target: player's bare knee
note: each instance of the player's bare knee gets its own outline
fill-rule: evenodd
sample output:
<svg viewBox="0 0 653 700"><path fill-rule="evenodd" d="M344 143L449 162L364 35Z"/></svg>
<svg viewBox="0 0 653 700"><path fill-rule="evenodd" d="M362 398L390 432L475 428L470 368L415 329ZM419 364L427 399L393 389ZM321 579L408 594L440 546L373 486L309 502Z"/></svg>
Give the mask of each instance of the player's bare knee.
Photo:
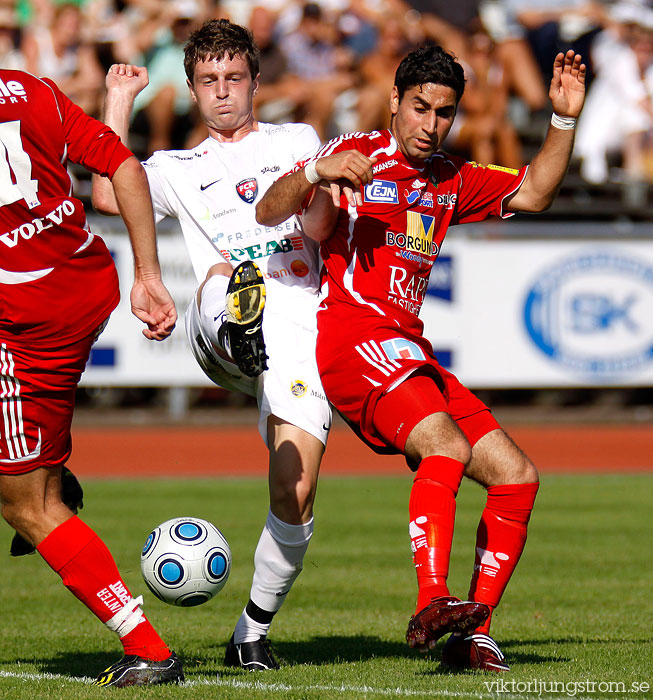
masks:
<svg viewBox="0 0 653 700"><path fill-rule="evenodd" d="M447 450L444 454L449 457L455 459L463 464L467 464L471 460L472 454L472 449L468 441L462 433L453 440L447 445Z"/></svg>
<svg viewBox="0 0 653 700"><path fill-rule="evenodd" d="M234 269L227 263L221 263L223 262L212 265L208 270L205 279L199 286L196 293L196 300L197 308L201 310L201 304L203 291L206 284L212 277L218 275L226 277L230 277Z"/></svg>
<svg viewBox="0 0 653 700"><path fill-rule="evenodd" d="M504 460L499 460L498 464L502 467L500 477L499 483L504 484L513 484L534 483L540 481L536 467L524 452L506 435L510 448L506 453Z"/></svg>
<svg viewBox="0 0 653 700"><path fill-rule="evenodd" d="M530 460L524 456L524 458L515 460L509 463L499 463L494 470L488 472L486 476L484 486L493 486L519 484L531 483L535 483L539 481L537 470Z"/></svg>
<svg viewBox="0 0 653 700"><path fill-rule="evenodd" d="M270 502L273 513L283 521L289 524L297 525L305 522L311 513L315 495L315 490L311 484L294 481L276 482L270 491Z"/></svg>
<svg viewBox="0 0 653 700"><path fill-rule="evenodd" d="M29 537L29 533L33 530L34 526L39 522L41 514L27 504L15 501L2 503L1 510L3 519L14 529L23 535Z"/></svg>
<svg viewBox="0 0 653 700"><path fill-rule="evenodd" d="M519 463L515 465L513 480L508 483L518 484L539 482L539 475L536 467L525 454L522 459Z"/></svg>
<svg viewBox="0 0 653 700"><path fill-rule="evenodd" d="M15 517L14 513L11 505L3 502L0 507L0 512L4 520L12 527L14 527Z"/></svg>
<svg viewBox="0 0 653 700"><path fill-rule="evenodd" d="M464 438L450 441L444 444L435 445L430 449L421 454L420 459L431 456L438 455L445 456L458 461L465 465L469 463L472 455L472 451L468 441Z"/></svg>
<svg viewBox="0 0 653 700"><path fill-rule="evenodd" d="M406 443L405 454L415 461L420 461L428 456L439 455L447 456L464 464L469 462L472 456L472 449L464 434L446 413L436 413L421 421L411 432Z"/></svg>
<svg viewBox="0 0 653 700"><path fill-rule="evenodd" d="M524 452L501 430L496 430L480 439L472 451L472 459L465 470L465 476L475 481L485 487L503 485L516 484L535 483L539 481L537 469Z"/></svg>
<svg viewBox="0 0 653 700"><path fill-rule="evenodd" d="M207 270L206 280L215 275L220 275L230 277L234 269L227 263L220 262L213 265Z"/></svg>
<svg viewBox="0 0 653 700"><path fill-rule="evenodd" d="M301 481L297 486L296 493L296 498L300 511L305 512L311 510L312 508L315 496L315 488L313 483Z"/></svg>

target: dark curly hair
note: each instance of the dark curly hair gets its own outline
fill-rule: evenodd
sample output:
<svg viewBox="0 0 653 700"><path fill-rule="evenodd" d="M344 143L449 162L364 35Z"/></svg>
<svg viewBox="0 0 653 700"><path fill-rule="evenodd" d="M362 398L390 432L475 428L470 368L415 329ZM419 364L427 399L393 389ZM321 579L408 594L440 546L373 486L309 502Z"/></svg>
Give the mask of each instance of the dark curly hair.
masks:
<svg viewBox="0 0 653 700"><path fill-rule="evenodd" d="M254 41L252 34L247 28L233 23L226 19L214 19L205 22L200 28L191 33L184 48L184 67L188 79L192 83L196 64L206 59L220 59L226 54L231 60L237 55L241 56L247 62L252 78L255 79L259 72L259 50Z"/></svg>
<svg viewBox="0 0 653 700"><path fill-rule="evenodd" d="M450 87L456 92L456 101L459 102L464 92L465 80L463 67L456 61L455 57L438 45L430 44L418 48L412 51L402 60L395 74L395 85L398 91L399 100L401 100L406 90L415 86L431 83Z"/></svg>

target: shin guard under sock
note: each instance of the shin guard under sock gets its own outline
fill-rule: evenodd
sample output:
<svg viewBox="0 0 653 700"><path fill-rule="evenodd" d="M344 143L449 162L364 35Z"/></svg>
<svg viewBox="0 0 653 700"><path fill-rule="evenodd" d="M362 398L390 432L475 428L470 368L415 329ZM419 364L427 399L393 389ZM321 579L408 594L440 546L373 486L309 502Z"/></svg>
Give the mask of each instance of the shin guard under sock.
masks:
<svg viewBox="0 0 653 700"><path fill-rule="evenodd" d="M415 476L409 503L411 549L417 576L418 588L416 613L428 605L432 598L449 595L446 581L448 576L450 555L454 526L456 504L455 500L462 477L464 465L455 459L439 455L428 457L422 460Z"/></svg>
<svg viewBox="0 0 653 700"><path fill-rule="evenodd" d="M299 525L292 525L281 520L270 511L255 552L254 560L255 568L250 595L250 602L241 615L234 632L234 639L236 643L256 641L259 637L267 635L273 616L281 607L294 582L303 569L303 560L313 533L314 521Z"/></svg>
<svg viewBox="0 0 653 700"><path fill-rule="evenodd" d="M486 505L481 517L477 532L474 571L471 581L469 596L471 600L484 603L493 610L498 604L520 558L527 538L527 527L539 485L538 483L492 486L488 488ZM491 618L488 618L481 631L488 632Z"/></svg>
<svg viewBox="0 0 653 700"><path fill-rule="evenodd" d="M140 610L141 598L133 599L122 579L112 556L106 546L93 530L75 516L55 528L36 548L51 568L60 575L65 586L110 629L116 632L120 638L126 654L134 654L153 660L161 660L170 656L170 651Z"/></svg>

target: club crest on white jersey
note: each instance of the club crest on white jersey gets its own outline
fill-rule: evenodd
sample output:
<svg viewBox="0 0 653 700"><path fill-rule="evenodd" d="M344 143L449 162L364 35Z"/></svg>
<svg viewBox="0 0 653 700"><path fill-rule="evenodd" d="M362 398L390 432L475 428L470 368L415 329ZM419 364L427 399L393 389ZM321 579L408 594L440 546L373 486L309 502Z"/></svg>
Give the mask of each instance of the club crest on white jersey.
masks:
<svg viewBox="0 0 653 700"><path fill-rule="evenodd" d="M253 203L258 193L258 183L256 178L249 178L240 181L236 186L236 190L240 198L247 203Z"/></svg>

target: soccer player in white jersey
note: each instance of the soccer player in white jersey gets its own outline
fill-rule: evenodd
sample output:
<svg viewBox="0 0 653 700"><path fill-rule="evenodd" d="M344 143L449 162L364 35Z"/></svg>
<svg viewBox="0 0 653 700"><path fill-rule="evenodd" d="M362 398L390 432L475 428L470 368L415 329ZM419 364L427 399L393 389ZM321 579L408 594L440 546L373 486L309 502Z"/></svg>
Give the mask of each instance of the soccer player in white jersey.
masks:
<svg viewBox="0 0 653 700"><path fill-rule="evenodd" d="M178 217L200 287L186 314L186 327L193 353L205 373L219 385L256 395L260 411L259 430L269 449L270 510L254 556L255 570L249 599L226 650L225 663L255 671L279 667L267 643L268 628L299 573L313 529L313 505L320 462L331 423L331 413L321 385L315 362L317 289L319 284L317 246L304 236L295 216L274 227L260 226L255 219L255 203L277 177L320 146L316 131L304 124L271 125L255 121L251 104L258 87L258 51L248 29L222 19L209 21L191 35L185 49L185 65L190 92L209 131L209 137L192 150L157 152L144 163L150 185L156 218ZM249 377L239 371L224 339L225 295L257 269L248 260L256 262L265 281L266 299L262 325L269 368L258 377ZM107 75L105 122L126 140L134 97L148 84L145 68L114 64ZM92 202L100 213L117 213L110 181L95 177Z"/></svg>

